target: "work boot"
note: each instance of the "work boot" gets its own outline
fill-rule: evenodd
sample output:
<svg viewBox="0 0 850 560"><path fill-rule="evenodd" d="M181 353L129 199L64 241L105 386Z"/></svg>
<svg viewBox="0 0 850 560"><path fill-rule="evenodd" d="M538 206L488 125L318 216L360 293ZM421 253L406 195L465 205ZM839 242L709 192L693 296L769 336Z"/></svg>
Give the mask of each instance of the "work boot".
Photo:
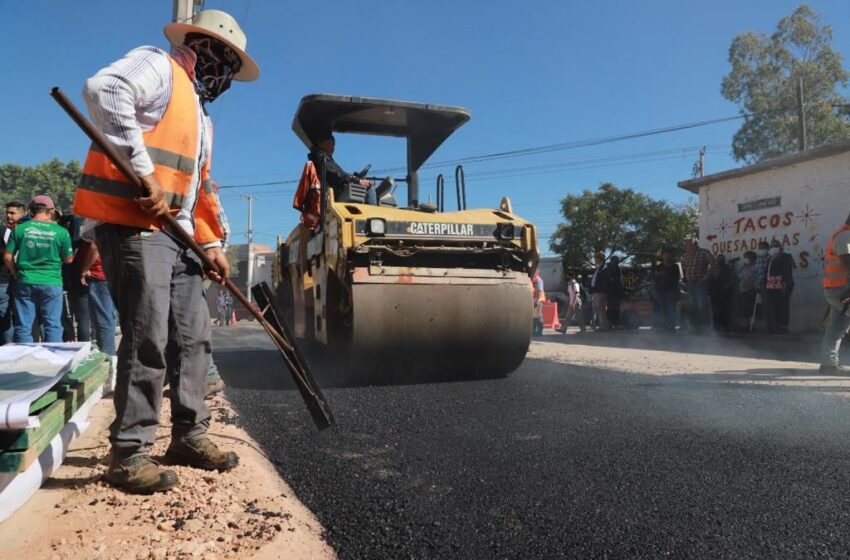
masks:
<svg viewBox="0 0 850 560"><path fill-rule="evenodd" d="M217 376L211 380L207 380L205 398L206 399L210 398L223 390L225 386L224 382L222 378Z"/></svg>
<svg viewBox="0 0 850 560"><path fill-rule="evenodd" d="M227 471L237 466L239 461L237 454L231 451L221 451L205 434L188 439L173 439L166 452L165 457L171 464L188 466L205 470Z"/></svg>
<svg viewBox="0 0 850 560"><path fill-rule="evenodd" d="M831 364L821 364L818 371L821 373L832 375L850 375L850 368L843 366Z"/></svg>
<svg viewBox="0 0 850 560"><path fill-rule="evenodd" d="M110 462L107 472L104 478L107 482L129 493L142 494L149 494L166 491L178 485L179 481L175 471L163 469L147 455L141 455L119 461L113 457Z"/></svg>

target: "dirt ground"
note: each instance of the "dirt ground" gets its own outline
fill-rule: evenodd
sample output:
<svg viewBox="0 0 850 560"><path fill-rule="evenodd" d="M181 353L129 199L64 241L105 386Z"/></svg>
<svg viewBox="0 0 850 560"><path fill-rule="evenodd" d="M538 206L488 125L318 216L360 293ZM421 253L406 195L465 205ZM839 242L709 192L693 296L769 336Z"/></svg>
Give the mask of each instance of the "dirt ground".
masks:
<svg viewBox="0 0 850 560"><path fill-rule="evenodd" d="M214 419L209 433L220 447L238 452L241 461L239 467L227 473L206 472L185 467L173 467L180 478L180 486L166 493L152 496L132 496L116 490L100 480L106 469L104 459L108 453L107 428L113 416L112 401L106 397L93 408L91 428L72 444L64 464L43 486L30 501L0 526L0 557L38 560L91 559L172 559L202 558L206 560L233 558L267 560L280 558L327 559L336 556L322 538L322 527L293 494L252 439L234 424L234 411L222 395L208 401ZM154 452L154 457L163 455L169 442L170 426L160 426ZM169 400L164 398L162 418L169 418Z"/></svg>
<svg viewBox="0 0 850 560"><path fill-rule="evenodd" d="M579 333L572 326L565 335L549 330L544 336L533 340L526 359L537 359L622 372L662 376L679 376L726 384L784 385L790 386L815 387L828 394L834 388L837 394L847 396L847 389L850 385L850 377L822 375L818 371L819 363L770 357L781 355L784 346L791 344L791 340L779 337L747 343L733 338L719 338L713 335L690 335L683 333L672 335L657 335L649 331L631 332L620 331ZM819 336L805 341L808 346L820 344Z"/></svg>

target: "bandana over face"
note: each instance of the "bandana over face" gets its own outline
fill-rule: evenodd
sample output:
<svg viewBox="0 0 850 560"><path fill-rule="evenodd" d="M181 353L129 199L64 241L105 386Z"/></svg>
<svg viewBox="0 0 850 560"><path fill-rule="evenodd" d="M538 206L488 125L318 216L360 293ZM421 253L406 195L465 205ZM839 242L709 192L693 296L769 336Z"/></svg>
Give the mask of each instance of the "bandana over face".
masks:
<svg viewBox="0 0 850 560"><path fill-rule="evenodd" d="M241 66L241 60L236 52L224 43L204 34L196 33L186 34L184 44L197 54L195 69L195 83L197 92L202 101L207 102L213 101L230 87L233 77L239 70Z"/></svg>

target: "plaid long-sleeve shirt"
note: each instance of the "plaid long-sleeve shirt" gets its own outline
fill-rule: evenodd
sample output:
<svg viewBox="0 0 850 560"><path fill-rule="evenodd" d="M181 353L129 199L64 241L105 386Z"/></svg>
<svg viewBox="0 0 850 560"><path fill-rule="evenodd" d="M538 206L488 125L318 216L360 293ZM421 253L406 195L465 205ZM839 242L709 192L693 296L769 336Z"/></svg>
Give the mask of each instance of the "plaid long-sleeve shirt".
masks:
<svg viewBox="0 0 850 560"><path fill-rule="evenodd" d="M699 248L692 255L684 254L682 261L683 271L686 282L693 283L699 283L706 280L711 266L714 262L714 258L708 250Z"/></svg>

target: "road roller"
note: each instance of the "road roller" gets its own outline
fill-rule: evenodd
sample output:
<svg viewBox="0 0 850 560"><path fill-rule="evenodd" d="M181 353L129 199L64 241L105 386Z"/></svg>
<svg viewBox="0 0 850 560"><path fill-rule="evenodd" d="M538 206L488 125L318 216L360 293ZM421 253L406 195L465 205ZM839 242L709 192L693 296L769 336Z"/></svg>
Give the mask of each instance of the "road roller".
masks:
<svg viewBox="0 0 850 560"><path fill-rule="evenodd" d="M449 379L504 376L519 367L527 352L531 340L533 309L530 275L538 259L536 226L514 214L510 199L505 195L494 208L466 209L466 183L461 166L454 169L457 208L446 210L445 181L442 175L436 177L433 203L422 199L419 170L448 137L471 118L466 108L392 100L313 93L300 100L291 128L309 150L329 132L391 136L406 141L406 169L384 177L367 166L354 177L372 179L378 204L367 204L366 189L358 182L331 188L321 176L321 214L314 231L299 224L277 248L273 270L273 288L285 322L306 347L332 359L335 373L352 382L405 381L436 374Z"/></svg>

